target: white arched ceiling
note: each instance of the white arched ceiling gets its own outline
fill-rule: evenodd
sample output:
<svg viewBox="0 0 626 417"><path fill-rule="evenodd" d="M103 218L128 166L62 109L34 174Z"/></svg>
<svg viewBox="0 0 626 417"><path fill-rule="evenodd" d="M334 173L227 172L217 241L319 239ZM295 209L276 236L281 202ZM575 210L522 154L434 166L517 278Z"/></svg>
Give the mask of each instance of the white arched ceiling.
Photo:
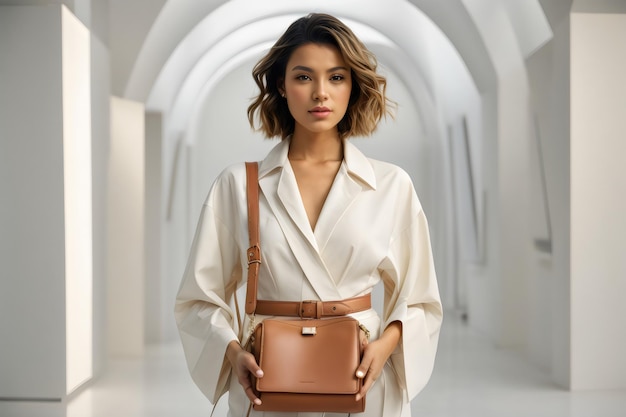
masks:
<svg viewBox="0 0 626 417"><path fill-rule="evenodd" d="M460 0L451 0L436 7L433 2L392 0L387 2L372 2L365 7L362 1L345 1L340 3L313 1L294 2L287 0L264 2L245 0L234 0L220 5L215 1L196 2L194 8L185 0L171 0L164 7L148 36L129 80L127 91L128 97L145 102L148 110L164 113L166 143L184 131L202 92L206 93L227 71L261 50L268 48L290 22L296 18L311 11L328 11L345 20L369 46L380 45L384 52L380 55L413 92L428 137L437 136L436 115L432 115L434 99L432 95L433 82L431 60L428 53L425 27L436 27L418 8L424 10L437 20L446 33L436 31L454 42L479 91L494 91L495 79L494 68L466 5ZM537 11L537 2L525 2L530 7L508 6L510 14L523 16L511 19L513 26L523 30L535 15L539 23L534 27L547 27L545 16ZM527 52L546 40L546 36L537 35L542 30L533 30L518 34L521 52ZM194 21L195 27L185 35L180 26L171 27L173 17L188 24ZM487 9L491 0L465 0L474 12L481 6ZM193 10L208 13L201 21L184 16ZM165 33L171 33L169 43L163 38ZM178 43L173 46L172 39L176 39ZM162 26L170 24L167 31Z"/></svg>
<svg viewBox="0 0 626 417"><path fill-rule="evenodd" d="M283 15L257 21L241 27L221 38L219 42L211 46L190 69L176 91L170 90L158 97L155 93L150 96L147 105L151 107L161 108L169 104L171 109L170 122L173 129L181 129L188 124L188 115L198 101L209 92L211 87L233 68L253 56L257 56L262 51L268 50L283 30L301 15ZM372 44L392 46L391 42L379 34L366 27L362 27L361 33L367 32L366 39ZM153 92L164 92L161 86L168 88L170 78L168 73L169 65L167 65L155 85ZM195 29L203 29L212 27L204 24Z"/></svg>
<svg viewBox="0 0 626 417"><path fill-rule="evenodd" d="M223 18L218 24L236 21L241 25L249 22L289 11L303 14L313 10L342 11L342 15L358 20L368 21L375 20L374 27L383 26L394 27L401 32L409 26L399 25L398 19L402 17L404 8L399 4L412 5L424 12L446 35L455 46L468 68L479 91L495 89L496 79L492 60L474 20L468 10L484 4L486 12L493 1L503 3L508 12L508 18L514 26L521 49L525 56L551 37L551 32L538 0L529 0L522 2L514 0L450 0L435 2L428 0L411 0L393 3L373 1L344 1L339 4L332 1L300 2L296 7L288 0L266 2L242 0L227 1L223 0L168 0L149 32L128 78L124 96L130 99L146 102L158 76L167 61L190 30L206 16L219 11L220 5L229 4L230 14L220 14ZM201 49L205 43L204 39L194 45ZM386 13L380 13L381 6Z"/></svg>
<svg viewBox="0 0 626 417"><path fill-rule="evenodd" d="M191 116L215 85L226 74L241 63L269 48L287 25L301 15L285 15L252 23L237 30L224 37L204 54L190 70L177 91L168 90L171 96L164 94L160 97L150 96L147 107L160 108L171 102L167 120L167 130L177 132L186 130ZM381 34L359 23L344 19L349 26L362 38L383 62L404 81L418 107L420 114L424 114L422 125L426 131L433 132L433 126L425 124L436 120L433 102L429 87L418 73L410 59L389 40ZM155 91L162 91L170 88L167 75L168 65L155 85ZM264 33L255 40L260 43L250 44L251 34ZM159 88L162 80L164 89Z"/></svg>
<svg viewBox="0 0 626 417"><path fill-rule="evenodd" d="M413 0L409 1L395 0L385 2L350 0L339 2L328 0L294 2L289 0L278 0L267 2L244 0L232 0L228 2L221 0L169 0L152 27L137 58L125 90L125 98L146 102L161 71L187 34L207 16L211 14L215 15L213 31L223 34L257 20L289 13L302 15L312 11L326 11L369 24L382 33L396 33L389 38L398 38L408 53L413 49L415 39L407 31L415 27L414 22L407 22L407 15L413 15L410 8L414 7L425 13L450 39L463 58L479 90L484 91L495 84L494 72L489 55L472 19L461 0L447 0L443 2L434 2L427 0ZM211 42L210 36L206 39L200 39L183 53L196 60L204 47ZM528 0L529 5L537 0ZM225 31L220 26L228 26Z"/></svg>
<svg viewBox="0 0 626 417"><path fill-rule="evenodd" d="M242 7L242 1L232 1L217 9L203 20L183 39L164 65L151 90L146 103L148 109L166 114L167 128L177 132L184 130L185 119L190 112L199 92L208 79L215 79L218 73L224 73L226 65L235 65L257 51L271 45L289 23L311 10L319 9L319 2L302 2L295 6L291 3L271 2L272 8L253 2L257 10L248 3L247 13L237 13ZM393 3L367 9L367 13L357 12L352 2L341 3L341 7L334 5L332 12L347 21L357 34L370 45L380 45L388 51L395 47L397 52L384 54L389 58L386 64L405 77L406 85L414 86L413 91L418 101L432 101L432 97L419 99L431 90L429 84L417 81L429 64L418 60L425 60L423 51L418 49L424 42L420 42L423 25L433 25L421 12L404 1L397 0ZM396 60L400 65L393 65ZM389 39L388 34L395 38ZM384 29L384 34L378 29Z"/></svg>
<svg viewBox="0 0 626 417"><path fill-rule="evenodd" d="M141 102L145 102L159 73L167 60L176 48L179 43L200 20L209 14L228 0L167 0L147 34L144 34L145 39L130 73L124 89L124 97Z"/></svg>

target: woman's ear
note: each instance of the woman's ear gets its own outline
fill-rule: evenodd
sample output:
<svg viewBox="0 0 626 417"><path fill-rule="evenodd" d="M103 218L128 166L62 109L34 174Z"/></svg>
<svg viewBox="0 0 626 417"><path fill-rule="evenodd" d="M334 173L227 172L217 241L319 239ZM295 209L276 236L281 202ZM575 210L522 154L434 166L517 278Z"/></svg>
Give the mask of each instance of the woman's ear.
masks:
<svg viewBox="0 0 626 417"><path fill-rule="evenodd" d="M277 83L277 87L279 94L283 97L285 97L286 94L284 86L284 79L280 78Z"/></svg>

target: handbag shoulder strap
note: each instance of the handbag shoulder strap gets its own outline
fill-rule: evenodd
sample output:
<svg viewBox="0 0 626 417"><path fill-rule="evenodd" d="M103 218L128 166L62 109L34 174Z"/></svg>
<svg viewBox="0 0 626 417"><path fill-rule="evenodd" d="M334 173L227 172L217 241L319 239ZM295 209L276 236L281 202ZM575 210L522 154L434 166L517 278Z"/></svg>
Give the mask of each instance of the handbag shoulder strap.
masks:
<svg viewBox="0 0 626 417"><path fill-rule="evenodd" d="M245 310L247 314L252 314L255 312L257 303L257 289L258 275L261 262L260 236L259 229L259 196L258 173L258 162L246 162L246 179L248 220L249 242L250 246L247 251L248 274Z"/></svg>
<svg viewBox="0 0 626 417"><path fill-rule="evenodd" d="M370 294L337 301L312 301L290 302L257 300L258 282L258 276L261 263L261 256L259 222L259 199L258 162L246 162L246 183L248 218L249 246L247 252L247 260L248 268L245 312L249 315L255 314L258 308L258 314L313 318L339 316L365 310L371 308L371 301Z"/></svg>

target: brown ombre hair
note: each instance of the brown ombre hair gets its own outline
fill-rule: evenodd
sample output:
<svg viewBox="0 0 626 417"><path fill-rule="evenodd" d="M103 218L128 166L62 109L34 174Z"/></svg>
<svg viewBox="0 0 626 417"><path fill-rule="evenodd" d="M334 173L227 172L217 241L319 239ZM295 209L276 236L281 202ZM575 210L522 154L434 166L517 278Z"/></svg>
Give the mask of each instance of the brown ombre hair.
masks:
<svg viewBox="0 0 626 417"><path fill-rule="evenodd" d="M303 45L312 43L332 45L337 48L351 70L352 85L351 94L346 114L337 126L341 138L353 136L369 136L376 128L381 118L391 113L389 109L391 103L386 97L386 79L377 73L377 61L375 57L344 23L331 15L314 13L299 19L292 23L270 50L256 65L253 70L253 77L260 90L259 94L248 108L248 118L252 128L263 132L267 138L277 137L286 138L294 132L295 121L289 111L287 103L281 96L279 87L285 76L286 65L294 50ZM259 128L255 128L255 115L258 111L260 122Z"/></svg>

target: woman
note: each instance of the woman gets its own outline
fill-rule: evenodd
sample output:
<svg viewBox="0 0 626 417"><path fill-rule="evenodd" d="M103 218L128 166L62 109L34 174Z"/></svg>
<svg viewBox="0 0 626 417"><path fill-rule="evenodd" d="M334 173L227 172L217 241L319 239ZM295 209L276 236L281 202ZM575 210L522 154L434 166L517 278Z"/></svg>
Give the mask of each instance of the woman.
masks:
<svg viewBox="0 0 626 417"><path fill-rule="evenodd" d="M384 78L376 73L376 59L343 23L330 15L311 14L294 22L252 71L261 92L248 109L249 121L254 128L257 113L261 130L269 137L280 136L282 140L259 165L261 247L263 252L258 287L258 299L289 301L312 300L342 300L370 293L381 280L384 286L384 308L380 315L371 308L352 314L370 332L369 341L363 336L364 356L355 374L364 382L355 400L368 393L364 416L409 416L411 399L424 387L432 372L442 315L426 220L409 176L397 166L367 158L347 140L351 136L371 134L388 110ZM230 416L245 416L251 403L261 403L251 386L251 375L264 376L253 356L242 348L249 336L250 316L240 323L238 309L231 304L236 289L243 285L248 238L244 163L227 168L216 180L205 202L176 303L175 313L190 372L197 385L214 404L228 390ZM291 417L298 413L263 413L267 416Z"/></svg>

